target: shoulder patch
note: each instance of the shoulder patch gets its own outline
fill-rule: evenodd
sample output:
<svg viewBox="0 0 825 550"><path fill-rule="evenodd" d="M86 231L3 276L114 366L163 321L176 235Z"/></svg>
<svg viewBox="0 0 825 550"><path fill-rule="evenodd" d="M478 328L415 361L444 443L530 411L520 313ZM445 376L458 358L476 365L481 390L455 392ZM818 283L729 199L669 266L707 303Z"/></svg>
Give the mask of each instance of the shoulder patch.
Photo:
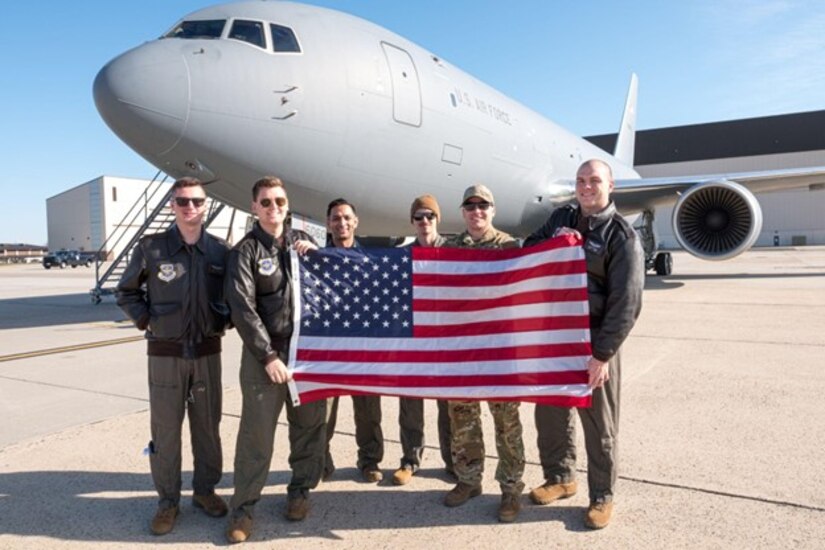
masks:
<svg viewBox="0 0 825 550"><path fill-rule="evenodd" d="M177 277L177 272L174 264L170 263L163 263L158 265L158 271L157 275L158 279L164 282L170 282Z"/></svg>
<svg viewBox="0 0 825 550"><path fill-rule="evenodd" d="M276 270L276 264L273 258L263 258L258 261L258 272L262 275L267 276L271 276Z"/></svg>

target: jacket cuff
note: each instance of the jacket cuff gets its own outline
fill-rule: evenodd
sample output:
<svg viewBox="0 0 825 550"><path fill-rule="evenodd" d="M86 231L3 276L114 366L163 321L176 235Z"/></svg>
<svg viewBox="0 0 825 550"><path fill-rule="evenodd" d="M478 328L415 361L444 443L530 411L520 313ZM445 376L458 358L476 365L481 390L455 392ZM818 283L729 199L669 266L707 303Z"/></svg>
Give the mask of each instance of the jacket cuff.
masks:
<svg viewBox="0 0 825 550"><path fill-rule="evenodd" d="M273 352L267 355L266 355L262 362L263 365L265 365L272 361L279 358L279 354L277 352Z"/></svg>
<svg viewBox="0 0 825 550"><path fill-rule="evenodd" d="M135 323L136 327L140 330L146 330L148 327L150 319L150 316L148 312L146 312L138 318L138 319Z"/></svg>
<svg viewBox="0 0 825 550"><path fill-rule="evenodd" d="M614 354L606 353L600 352L602 351L593 350L592 353L593 358L603 362L609 362L611 358L612 358Z"/></svg>

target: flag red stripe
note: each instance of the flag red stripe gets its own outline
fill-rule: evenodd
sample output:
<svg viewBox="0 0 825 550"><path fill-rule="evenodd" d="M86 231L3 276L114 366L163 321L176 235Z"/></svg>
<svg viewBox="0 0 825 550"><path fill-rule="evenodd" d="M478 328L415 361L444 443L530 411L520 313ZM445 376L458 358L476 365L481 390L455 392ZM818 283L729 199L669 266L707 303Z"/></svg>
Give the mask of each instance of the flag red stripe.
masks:
<svg viewBox="0 0 825 550"><path fill-rule="evenodd" d="M591 396L549 395L515 395L499 398L464 398L455 401L513 401L530 402L536 404L563 407L591 407ZM398 394L394 394L352 391L335 388L324 388L315 390L300 392L300 404L304 404L328 398L349 395L375 395L409 397ZM438 399L435 397L424 397L424 399Z"/></svg>
<svg viewBox="0 0 825 550"><path fill-rule="evenodd" d="M580 356L589 356L591 352L590 342L584 343L547 344L485 349L468 349L416 351L360 350L341 350L297 349L297 360L308 362L349 362L372 363L430 363L434 362L447 363L458 363L488 361L503 361L527 359Z"/></svg>
<svg viewBox="0 0 825 550"><path fill-rule="evenodd" d="M588 297L586 288L573 288L571 289L543 290L531 291L488 299L475 299L469 300L451 299L447 300L427 299L413 299L413 312L451 312L476 311L494 308L550 302L586 301Z"/></svg>
<svg viewBox="0 0 825 550"><path fill-rule="evenodd" d="M413 334L414 338L437 337L470 336L552 330L585 329L590 327L589 315L580 316L563 316L489 321L448 325L414 325Z"/></svg>
<svg viewBox="0 0 825 550"><path fill-rule="evenodd" d="M514 269L502 272L491 273L453 274L425 273L413 273L412 278L413 286L471 287L490 287L510 284L535 278L561 275L580 274L586 272L586 263L584 259L559 262L553 262L521 269Z"/></svg>
<svg viewBox="0 0 825 550"><path fill-rule="evenodd" d="M580 370L555 372L539 372L481 375L442 375L438 376L420 375L337 374L330 373L300 372L294 373L294 381L299 382L312 382L322 384L356 386L391 387L411 387L415 388L432 387L466 387L491 386L559 385L586 384L588 380L588 372Z"/></svg>
<svg viewBox="0 0 825 550"><path fill-rule="evenodd" d="M581 240L572 235L564 235L544 242L538 245L527 248L495 249L475 249L442 247L438 248L412 247L412 260L437 261L454 261L483 262L507 260L526 256L544 251L565 248L582 244Z"/></svg>

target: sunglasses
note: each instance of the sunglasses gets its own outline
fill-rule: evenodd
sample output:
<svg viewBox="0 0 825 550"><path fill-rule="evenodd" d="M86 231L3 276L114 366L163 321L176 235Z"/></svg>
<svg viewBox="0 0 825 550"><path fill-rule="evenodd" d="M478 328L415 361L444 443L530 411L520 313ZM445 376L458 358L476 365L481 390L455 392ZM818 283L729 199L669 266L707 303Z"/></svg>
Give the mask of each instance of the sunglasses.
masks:
<svg viewBox="0 0 825 550"><path fill-rule="evenodd" d="M429 221L435 220L437 216L433 213L427 213L423 214L418 214L413 216L414 221L421 221L425 219Z"/></svg>
<svg viewBox="0 0 825 550"><path fill-rule="evenodd" d="M277 197L273 200L274 199L265 198L260 200L259 203L263 208L268 208L272 206L274 202L278 207L284 207L287 203L287 199L283 197Z"/></svg>
<svg viewBox="0 0 825 550"><path fill-rule="evenodd" d="M178 197L174 197L175 204L179 207L185 207L190 203L197 208L202 207L205 203L206 198L196 198Z"/></svg>
<svg viewBox="0 0 825 550"><path fill-rule="evenodd" d="M465 211L470 212L474 211L474 210L478 209L482 211L487 211L493 204L486 202L469 202L471 203L466 203L461 206Z"/></svg>

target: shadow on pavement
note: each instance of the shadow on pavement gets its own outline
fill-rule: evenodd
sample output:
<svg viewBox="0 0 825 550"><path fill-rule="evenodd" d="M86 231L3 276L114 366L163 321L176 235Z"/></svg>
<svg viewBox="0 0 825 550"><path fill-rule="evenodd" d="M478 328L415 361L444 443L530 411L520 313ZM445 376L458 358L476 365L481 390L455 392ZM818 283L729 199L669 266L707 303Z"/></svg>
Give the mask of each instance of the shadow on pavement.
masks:
<svg viewBox="0 0 825 550"><path fill-rule="evenodd" d="M682 287L686 284L682 281L717 280L731 280L784 279L811 278L820 278L825 276L825 272L812 272L808 273L719 273L697 274L678 274L662 277L651 275L647 276L645 282L645 290L670 290Z"/></svg>
<svg viewBox="0 0 825 550"><path fill-rule="evenodd" d="M72 294L19 298L13 298L0 300L0 330L7 329L41 327L93 322L122 320L126 317L113 301L108 300L98 305L92 304L89 293Z"/></svg>
<svg viewBox="0 0 825 550"><path fill-rule="evenodd" d="M25 537L43 537L72 541L144 542L225 544L224 532L227 518L209 518L190 504L191 492L185 491L181 501L181 514L173 532L159 540L149 533L148 525L157 503L150 474L74 471L39 471L0 474L0 515L3 519L3 536L20 537L19 544L25 545ZM284 519L286 485L290 472L271 472L267 487L276 486L276 495L265 494L256 506L252 541L305 538L344 539L346 531L378 529L405 529L459 525L488 525L495 522L500 495L496 493L483 494L458 508L445 508L441 500L452 484L445 483L444 490L415 490L414 483L402 488L393 486L389 479L368 489L351 490L350 481L359 474L353 467L336 472L336 479L321 484L311 495L312 510L305 521L296 523ZM583 508L560 505L545 507L532 506L525 494L522 511L516 523L559 521L570 531L581 531ZM231 491L232 473L227 473L217 492L228 501ZM191 472L184 472L183 487L191 487ZM345 481L348 489L336 490Z"/></svg>

